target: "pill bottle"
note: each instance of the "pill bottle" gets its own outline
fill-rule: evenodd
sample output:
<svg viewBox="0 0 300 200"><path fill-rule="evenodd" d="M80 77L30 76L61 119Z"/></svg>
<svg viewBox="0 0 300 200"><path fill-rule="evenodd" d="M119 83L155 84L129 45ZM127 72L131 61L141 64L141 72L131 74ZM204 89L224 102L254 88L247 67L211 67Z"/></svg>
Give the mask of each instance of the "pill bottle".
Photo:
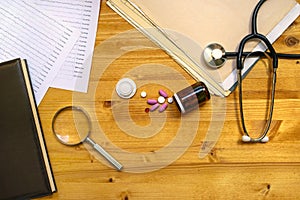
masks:
<svg viewBox="0 0 300 200"><path fill-rule="evenodd" d="M186 113L198 108L201 105L210 99L210 94L206 86L203 82L198 82L174 94L173 96L177 106L181 113Z"/></svg>

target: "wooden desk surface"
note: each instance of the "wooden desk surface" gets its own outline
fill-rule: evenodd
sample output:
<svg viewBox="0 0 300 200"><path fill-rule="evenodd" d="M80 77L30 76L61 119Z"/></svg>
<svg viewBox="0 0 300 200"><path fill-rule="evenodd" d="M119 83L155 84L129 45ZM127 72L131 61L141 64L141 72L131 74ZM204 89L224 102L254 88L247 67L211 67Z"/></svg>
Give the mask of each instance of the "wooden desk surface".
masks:
<svg viewBox="0 0 300 200"><path fill-rule="evenodd" d="M244 144L240 142L241 134L239 121L238 100L238 91L233 92L226 100L226 117L223 129L218 142L207 156L201 159L197 156L207 131L208 121L200 121L200 126L194 139L183 155L164 168L145 173L138 173L118 172L99 161L82 145L69 147L61 144L55 139L51 129L51 121L54 114L59 108L72 104L72 92L50 88L39 107L42 123L58 191L50 197L46 197L41 199L60 199L64 200L83 199L118 199L122 200L185 199L300 199L300 135L300 111L299 88L300 60L279 60L279 66L274 114L270 134L270 142L266 144ZM104 129L109 130L109 139L120 148L137 153L142 152L154 152L168 143L177 129L180 122L174 118L168 123L161 133L148 139L134 138L122 133L115 127L111 112L112 103L109 96L104 96L105 93L98 92L95 97L99 112L102 117ZM252 132L261 129L264 123L266 98L265 92L267 86L266 79L268 73L263 65L258 64L247 77L244 82L244 102L248 128ZM190 83L194 82L167 54L159 49L146 51L137 51L124 55L111 64L113 69L119 66L120 70L109 71L103 75L102 81L113 87L122 75L132 67L145 63L160 63L171 67L180 72ZM106 6L105 1L102 1L96 44L100 45L103 41L115 35L134 28ZM275 48L279 52L300 53L300 18L298 18L274 44ZM149 121L149 117L145 117L144 104L138 102L137 107L143 112L132 113L133 119L138 125ZM172 112L176 112L173 104L165 113L170 116ZM158 88L153 87L149 92L154 92Z"/></svg>

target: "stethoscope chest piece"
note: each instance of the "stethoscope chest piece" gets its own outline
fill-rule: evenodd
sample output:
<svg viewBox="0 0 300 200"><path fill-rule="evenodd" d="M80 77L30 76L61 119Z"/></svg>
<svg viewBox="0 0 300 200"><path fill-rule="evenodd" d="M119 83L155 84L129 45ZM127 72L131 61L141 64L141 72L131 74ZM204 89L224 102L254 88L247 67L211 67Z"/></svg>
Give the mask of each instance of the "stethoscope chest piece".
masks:
<svg viewBox="0 0 300 200"><path fill-rule="evenodd" d="M205 63L210 67L216 69L223 66L225 64L226 60L226 58L224 58L225 52L225 50L223 46L217 43L212 43L207 46L206 47L203 52L203 58Z"/></svg>

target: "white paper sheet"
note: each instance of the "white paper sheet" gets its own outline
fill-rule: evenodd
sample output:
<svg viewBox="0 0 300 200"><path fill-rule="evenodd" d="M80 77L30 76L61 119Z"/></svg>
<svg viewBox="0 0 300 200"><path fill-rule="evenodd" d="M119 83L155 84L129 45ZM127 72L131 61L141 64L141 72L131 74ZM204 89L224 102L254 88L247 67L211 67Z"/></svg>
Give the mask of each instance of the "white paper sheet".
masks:
<svg viewBox="0 0 300 200"><path fill-rule="evenodd" d="M81 35L79 39L67 58L62 67L51 86L53 87L82 92L87 92L89 77L91 66L91 59L87 60L92 55L94 47L101 1L99 0L91 0L87 1L79 0L32 0L36 6L40 8L44 12L58 20L64 23L68 26L77 29L81 31Z"/></svg>
<svg viewBox="0 0 300 200"><path fill-rule="evenodd" d="M27 1L23 0L1 0L0 7L0 60L2 61L20 57L27 60L28 65L35 98L38 105L46 93L66 57L73 47L78 38L80 33L73 31L62 24L44 14Z"/></svg>

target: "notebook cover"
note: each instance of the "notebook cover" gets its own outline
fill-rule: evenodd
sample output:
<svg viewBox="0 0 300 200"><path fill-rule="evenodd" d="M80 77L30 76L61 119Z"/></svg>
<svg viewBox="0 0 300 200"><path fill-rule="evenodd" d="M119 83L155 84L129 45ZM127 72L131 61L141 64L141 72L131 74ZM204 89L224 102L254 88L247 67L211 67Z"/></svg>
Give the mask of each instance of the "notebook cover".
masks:
<svg viewBox="0 0 300 200"><path fill-rule="evenodd" d="M42 133L39 120L26 65L25 61L18 59L0 63L0 92L1 96L0 101L0 163L0 199L28 199L52 194L56 189Z"/></svg>

